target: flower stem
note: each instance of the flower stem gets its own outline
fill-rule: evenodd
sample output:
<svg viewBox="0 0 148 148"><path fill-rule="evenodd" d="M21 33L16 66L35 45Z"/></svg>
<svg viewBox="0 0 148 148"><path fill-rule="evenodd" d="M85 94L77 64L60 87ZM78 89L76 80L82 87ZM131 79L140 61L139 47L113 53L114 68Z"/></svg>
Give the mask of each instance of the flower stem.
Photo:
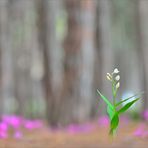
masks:
<svg viewBox="0 0 148 148"><path fill-rule="evenodd" d="M115 103L116 105L116 95L117 93L115 89L116 89L115 86L115 81L112 81L112 88L113 100L114 109L116 110Z"/></svg>

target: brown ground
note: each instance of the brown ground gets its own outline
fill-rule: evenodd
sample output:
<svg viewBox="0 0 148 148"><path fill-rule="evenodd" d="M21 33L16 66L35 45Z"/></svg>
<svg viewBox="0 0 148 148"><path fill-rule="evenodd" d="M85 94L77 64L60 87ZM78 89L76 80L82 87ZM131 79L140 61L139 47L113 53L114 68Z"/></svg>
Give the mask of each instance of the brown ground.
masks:
<svg viewBox="0 0 148 148"><path fill-rule="evenodd" d="M21 140L20 138L19 140L13 138L1 139L0 142L0 148L123 148L127 147L132 148L148 148L148 137L142 138L143 137L138 138L134 136L133 137L133 132L138 128L139 124L137 123L128 123L130 124L121 125L115 138L110 138L108 135L108 129L104 127L100 127L96 124L94 129L90 132L80 133L70 134L67 132L61 130L59 131L53 132L46 128L30 131L24 131L24 135Z"/></svg>

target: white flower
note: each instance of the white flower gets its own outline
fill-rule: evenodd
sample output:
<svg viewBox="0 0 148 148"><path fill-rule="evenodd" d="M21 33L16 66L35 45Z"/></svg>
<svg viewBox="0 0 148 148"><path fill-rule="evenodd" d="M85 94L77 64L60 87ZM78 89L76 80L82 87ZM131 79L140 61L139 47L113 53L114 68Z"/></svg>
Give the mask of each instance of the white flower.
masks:
<svg viewBox="0 0 148 148"><path fill-rule="evenodd" d="M118 74L115 78L116 81L119 81L120 80L120 76Z"/></svg>
<svg viewBox="0 0 148 148"><path fill-rule="evenodd" d="M116 68L115 68L113 73L117 74L117 73L121 72Z"/></svg>
<svg viewBox="0 0 148 148"><path fill-rule="evenodd" d="M120 87L120 83L119 81L116 85L116 89L118 89Z"/></svg>

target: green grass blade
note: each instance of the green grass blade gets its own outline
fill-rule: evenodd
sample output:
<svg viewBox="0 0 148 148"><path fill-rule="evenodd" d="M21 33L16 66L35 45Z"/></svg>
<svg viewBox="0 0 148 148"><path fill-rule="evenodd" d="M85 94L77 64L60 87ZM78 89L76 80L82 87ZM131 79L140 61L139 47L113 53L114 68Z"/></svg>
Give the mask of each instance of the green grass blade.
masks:
<svg viewBox="0 0 148 148"><path fill-rule="evenodd" d="M119 118L118 113L115 113L111 121L110 128L110 133L112 136L114 132L117 128L119 124Z"/></svg>
<svg viewBox="0 0 148 148"><path fill-rule="evenodd" d="M139 94L136 94L130 97L119 102L115 105L116 107L129 100L130 99L135 97L139 95L145 93L143 92Z"/></svg>
<svg viewBox="0 0 148 148"><path fill-rule="evenodd" d="M114 108L112 104L110 102L105 96L101 94L99 90L97 90L97 92L101 97L108 106L113 110Z"/></svg>
<svg viewBox="0 0 148 148"><path fill-rule="evenodd" d="M128 103L124 106L118 111L118 114L120 114L124 112L130 108L134 103L140 99L141 98L138 98Z"/></svg>
<svg viewBox="0 0 148 148"><path fill-rule="evenodd" d="M134 97L134 96L123 100L119 102L115 105L116 107L120 105L125 102Z"/></svg>

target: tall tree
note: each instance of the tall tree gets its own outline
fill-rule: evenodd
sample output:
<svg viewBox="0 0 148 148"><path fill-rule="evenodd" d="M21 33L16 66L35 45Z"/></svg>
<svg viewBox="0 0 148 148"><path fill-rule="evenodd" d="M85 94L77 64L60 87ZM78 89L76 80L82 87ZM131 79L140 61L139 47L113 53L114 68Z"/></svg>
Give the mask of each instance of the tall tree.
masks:
<svg viewBox="0 0 148 148"><path fill-rule="evenodd" d="M79 68L78 66L80 62L79 59L80 61L79 55L80 57L81 38L81 31L80 12L80 1L78 0L65 0L65 5L68 17L67 20L68 25L67 28L67 35L64 42L64 49L65 53L64 62L64 73L63 86L62 95L61 97L63 98L61 110L61 121L63 117L64 118L62 122L66 123L69 122L77 120L77 103L79 99L78 92L78 76L79 78L78 72Z"/></svg>
<svg viewBox="0 0 148 148"><path fill-rule="evenodd" d="M60 13L60 1L52 1L48 0L42 1L43 0L39 0L37 1L38 17L38 27L39 35L38 33L39 39L39 45L41 50L43 54L44 75L43 82L43 86L45 91L46 105L46 111L48 120L51 125L56 126L58 123L59 116L60 100L61 102L60 97L62 78L62 59L61 54L62 56L62 50L60 41L58 40L57 33L57 27L56 29L57 23L57 18ZM56 8L58 7L59 9Z"/></svg>
<svg viewBox="0 0 148 148"><path fill-rule="evenodd" d="M11 110L13 107L8 108L8 106L12 103L13 99L12 88L12 57L11 53L12 53L11 45L11 41L9 29L9 11L8 13L9 7L9 1L7 0L3 1L0 1L0 53L1 57L0 59L1 61L0 72L1 70L0 75L0 88L1 94L0 92L1 98L1 103L0 112L7 113L11 112Z"/></svg>
<svg viewBox="0 0 148 148"><path fill-rule="evenodd" d="M3 98L3 57L2 59L3 55L3 51L7 50L6 49L6 32L7 24L6 26L7 20L7 12L6 1L0 1L0 96L1 100L0 101L1 101L0 105L1 103L0 108L0 116L2 113L4 108L3 107L4 103L3 105L4 102L2 98Z"/></svg>
<svg viewBox="0 0 148 148"><path fill-rule="evenodd" d="M65 70L63 84L63 97L61 98L65 98L63 102L62 109L62 118L64 115L65 122L80 122L85 120L89 118L92 111L92 105L94 108L94 103L95 101L92 94L93 93L94 67L94 57L95 53L94 44L94 36L95 28L94 30L95 24L95 1L84 0L78 1L80 0L65 0L66 8L68 16L68 29L64 44L65 54L65 59L64 68Z"/></svg>
<svg viewBox="0 0 148 148"><path fill-rule="evenodd" d="M29 30L27 29L31 27L31 23L27 23L31 21L30 13L32 9L32 2L27 0L28 1L21 0L19 1L15 0L13 1L9 1L9 21L11 21L11 25L9 26L10 32L11 42L14 44L11 44L12 55L13 57L12 61L13 65L13 73L11 73L13 76L13 86L14 96L17 100L18 106L16 106L16 112L23 115L27 115L31 111L31 107L29 107L32 97L32 81L30 75L31 52L31 43L32 45L31 38L28 37L31 36L31 32L27 31Z"/></svg>
<svg viewBox="0 0 148 148"><path fill-rule="evenodd" d="M146 110L148 107L148 93L147 95L148 87L148 65L147 67L148 59L147 57L148 53L148 21L147 17L148 13L148 1L138 1L139 11L139 16L138 14L140 23L139 25L140 27L140 34L139 32L140 40L138 41L141 41L141 54L142 52L141 57L142 63L141 67L143 67L143 81L142 81L143 83L144 93L145 91L144 96L144 100L143 105L144 103L143 110Z"/></svg>
<svg viewBox="0 0 148 148"><path fill-rule="evenodd" d="M80 98L78 108L78 114L79 118L83 121L85 119L89 119L92 114L92 112L94 109L96 105L95 104L96 102L94 96L96 89L95 91L94 80L94 71L95 57L96 52L95 45L95 34L96 30L95 26L96 12L96 1L85 0L81 0L80 3L81 8L80 12L81 22L81 34L82 32L81 38L82 36L81 42L80 53L79 78L80 81L79 84Z"/></svg>
<svg viewBox="0 0 148 148"><path fill-rule="evenodd" d="M37 1L38 19L38 29L39 35L38 33L40 49L42 50L44 62L43 60L44 71L43 86L43 87L45 91L46 105L46 116L50 124L54 124L53 119L53 114L52 114L54 106L52 93L51 86L51 75L50 58L49 51L48 38L49 28L48 19L48 15L49 1L47 0L41 1L43 0L39 0Z"/></svg>
<svg viewBox="0 0 148 148"><path fill-rule="evenodd" d="M100 58L100 64L101 62L100 73L99 79L101 80L101 85L98 86L102 88L98 88L103 90L102 91L107 93L107 96L111 96L111 93L110 88L106 81L104 81L104 78L107 72L112 70L114 66L114 53L112 47L112 42L111 25L111 2L113 1L104 0L101 0L97 1L98 16L97 20L99 37L98 39L100 51L99 50ZM104 108L103 110L104 107L102 103L100 106L100 109L101 107L103 112Z"/></svg>
<svg viewBox="0 0 148 148"><path fill-rule="evenodd" d="M120 94L124 97L135 93L140 91L141 89L141 80L140 76L141 74L139 69L140 65L139 63L138 46L136 36L137 36L136 31L137 33L136 23L137 25L136 18L136 1L131 1L127 0L121 1L123 0L112 0L111 2L112 10L111 17L112 21L111 25L112 35L112 44L113 50L115 54L115 63L118 67L119 66L121 77L121 89Z"/></svg>

